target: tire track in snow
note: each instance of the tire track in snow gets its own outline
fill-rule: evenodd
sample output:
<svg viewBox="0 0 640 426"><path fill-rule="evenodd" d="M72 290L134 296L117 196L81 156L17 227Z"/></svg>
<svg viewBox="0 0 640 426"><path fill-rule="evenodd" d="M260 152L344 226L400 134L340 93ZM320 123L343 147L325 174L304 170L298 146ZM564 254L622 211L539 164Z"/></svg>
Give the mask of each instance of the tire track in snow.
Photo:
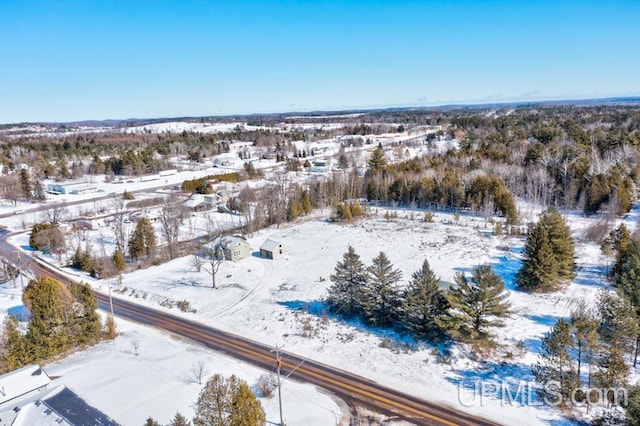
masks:
<svg viewBox="0 0 640 426"><path fill-rule="evenodd" d="M238 299L234 302L227 306L221 309L213 318L219 318L230 312L234 308L255 294L258 289L264 288L266 284L271 278L273 274L273 261L265 262L265 270L261 279L253 288Z"/></svg>

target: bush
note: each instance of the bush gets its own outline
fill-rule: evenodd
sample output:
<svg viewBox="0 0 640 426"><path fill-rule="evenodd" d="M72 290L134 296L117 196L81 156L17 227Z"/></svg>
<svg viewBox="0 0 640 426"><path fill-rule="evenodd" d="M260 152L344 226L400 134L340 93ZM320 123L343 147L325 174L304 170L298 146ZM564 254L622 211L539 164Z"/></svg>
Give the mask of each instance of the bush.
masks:
<svg viewBox="0 0 640 426"><path fill-rule="evenodd" d="M275 378L270 374L262 374L257 380L255 387L258 392L265 398L271 398L275 389L276 389L277 385Z"/></svg>

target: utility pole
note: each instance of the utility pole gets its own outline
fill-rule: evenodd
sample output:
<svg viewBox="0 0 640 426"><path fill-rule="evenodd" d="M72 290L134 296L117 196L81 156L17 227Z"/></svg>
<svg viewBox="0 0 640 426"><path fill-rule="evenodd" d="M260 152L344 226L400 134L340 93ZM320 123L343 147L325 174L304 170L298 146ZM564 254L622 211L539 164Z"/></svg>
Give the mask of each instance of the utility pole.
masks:
<svg viewBox="0 0 640 426"><path fill-rule="evenodd" d="M108 285L109 296L110 310L110 316L111 314L110 320L113 327L115 327L114 313L113 306L111 291L111 283L109 280ZM112 342L114 346L115 344L115 334L117 333L114 333L114 334Z"/></svg>
<svg viewBox="0 0 640 426"><path fill-rule="evenodd" d="M276 343L275 350L276 355L277 375L278 396L279 400L280 426L285 426L283 419L282 403L281 392L281 366L282 364L280 356L279 349L278 345Z"/></svg>

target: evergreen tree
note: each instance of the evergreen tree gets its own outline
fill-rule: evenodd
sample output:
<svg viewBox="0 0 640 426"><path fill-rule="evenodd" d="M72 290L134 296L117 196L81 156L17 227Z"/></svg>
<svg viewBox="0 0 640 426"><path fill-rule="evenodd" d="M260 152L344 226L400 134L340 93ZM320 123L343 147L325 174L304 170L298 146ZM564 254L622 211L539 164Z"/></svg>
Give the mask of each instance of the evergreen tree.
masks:
<svg viewBox="0 0 640 426"><path fill-rule="evenodd" d="M617 276L620 272L624 256L633 239L630 232L624 223L621 223L616 229L612 230L604 240L601 246L601 250L606 256L613 254L615 255L615 261L612 269L610 272L615 282Z"/></svg>
<svg viewBox="0 0 640 426"><path fill-rule="evenodd" d="M296 219L303 212L302 207L297 199L293 198L291 198L288 203L287 212L287 221L292 221Z"/></svg>
<svg viewBox="0 0 640 426"><path fill-rule="evenodd" d="M86 344L95 342L99 340L102 326L100 318L97 312L98 306L98 301L90 285L82 282L78 283L73 282L69 287L74 299L73 317L67 327L70 338L73 342L80 344Z"/></svg>
<svg viewBox="0 0 640 426"><path fill-rule="evenodd" d="M141 217L138 221L135 228L130 237L128 247L131 258L137 259L143 256L150 256L155 253L156 243L155 233L149 219L145 217Z"/></svg>
<svg viewBox="0 0 640 426"><path fill-rule="evenodd" d="M336 265L334 274L329 277L333 284L328 290L329 295L326 300L330 310L335 314L339 314L347 318L352 318L363 314L363 301L366 297L367 293L367 276L365 267L360 258L353 247L349 246L347 250L343 255L343 260Z"/></svg>
<svg viewBox="0 0 640 426"><path fill-rule="evenodd" d="M406 328L419 337L423 338L433 336L439 332L439 328L436 322L446 311L448 307L446 299L439 288L439 280L430 268L428 261L425 259L420 269L412 274L412 279L409 283L404 295L403 318L403 322Z"/></svg>
<svg viewBox="0 0 640 426"><path fill-rule="evenodd" d="M119 273L123 272L126 268L126 262L125 258L123 254L120 250L116 249L112 257L112 262L117 272Z"/></svg>
<svg viewBox="0 0 640 426"><path fill-rule="evenodd" d="M546 227L539 223L531 228L526 241L523 256L524 257L522 267L517 274L517 280L518 288L525 291L553 291L557 289L558 285L558 274L559 267L550 244Z"/></svg>
<svg viewBox="0 0 640 426"><path fill-rule="evenodd" d="M579 378L572 358L569 352L572 346L571 326L566 320L560 319L548 334L544 336L541 342L540 359L532 369L535 380L540 384L539 394L542 399L561 406L565 406L570 402L573 391L579 387Z"/></svg>
<svg viewBox="0 0 640 426"><path fill-rule="evenodd" d="M558 277L561 279L573 279L575 276L574 270L575 266L574 241L570 229L561 215L554 207L550 207L541 218L540 222L546 229L550 244L558 266Z"/></svg>
<svg viewBox="0 0 640 426"><path fill-rule="evenodd" d="M301 196L300 204L301 202L302 211L306 214L310 214L312 211L312 205L310 195L308 190L303 190Z"/></svg>
<svg viewBox="0 0 640 426"><path fill-rule="evenodd" d="M504 283L493 271L490 265L483 265L473 269L471 281L462 273L458 273L455 278L457 288L451 288L445 295L450 307L444 316L436 320L437 324L444 329L454 338L468 341L490 339L489 327L503 327L504 323L502 319L510 314L510 303L505 300L509 296L504 290Z"/></svg>
<svg viewBox="0 0 640 426"><path fill-rule="evenodd" d="M394 269L391 263L384 252L380 252L372 261L372 265L367 268L368 278L368 289L367 293L369 296L365 301L365 314L368 322L376 326L387 327L393 326L398 320L402 303L400 291L398 288L398 283L402 278L402 274L398 269Z"/></svg>
<svg viewBox="0 0 640 426"><path fill-rule="evenodd" d="M32 188L30 180L30 176L28 170L24 168L20 170L20 185L22 192L23 196L27 199L31 199L33 194L32 193Z"/></svg>
<svg viewBox="0 0 640 426"><path fill-rule="evenodd" d="M262 426L265 422L265 414L260 402L250 389L246 382L239 379L234 375L227 379L216 373L207 382L201 391L196 402L194 424L198 426Z"/></svg>
<svg viewBox="0 0 640 426"><path fill-rule="evenodd" d="M44 189L40 181L41 180L36 180L34 184L33 191L33 196L36 201L45 201L46 197Z"/></svg>
<svg viewBox="0 0 640 426"><path fill-rule="evenodd" d="M5 372L14 370L31 362L32 360L26 346L26 341L19 329L19 321L12 315L7 315L2 326L2 331L0 335L0 372Z"/></svg>
<svg viewBox="0 0 640 426"><path fill-rule="evenodd" d="M624 359L624 355L619 348L614 346L608 350L603 352L598 360L598 365L599 369L594 375L597 386L603 389L615 389L623 387L628 384L629 368ZM612 402L615 395L610 394L605 396Z"/></svg>
<svg viewBox="0 0 640 426"><path fill-rule="evenodd" d="M40 278L29 282L23 293L23 302L31 312L31 318L29 322L26 337L27 345L33 360L45 359L64 350L69 343L68 326L71 321L71 317L73 310L73 296L65 285L52 278Z"/></svg>
<svg viewBox="0 0 640 426"><path fill-rule="evenodd" d="M378 172L383 171L387 163L383 148L381 144L379 144L373 153L370 159L368 164L370 173L374 174Z"/></svg>
<svg viewBox="0 0 640 426"><path fill-rule="evenodd" d="M171 421L170 420L169 426L191 426L191 422L186 419L183 415L178 412Z"/></svg>
<svg viewBox="0 0 640 426"><path fill-rule="evenodd" d="M620 258L619 270L614 277L615 283L618 290L629 302L635 308L636 317L640 319L640 242L632 240L623 252ZM634 368L637 364L637 358L640 345L640 335L637 335L635 341Z"/></svg>
<svg viewBox="0 0 640 426"><path fill-rule="evenodd" d="M148 417L145 423L145 426L160 426L160 424L150 416L151 417Z"/></svg>
<svg viewBox="0 0 640 426"><path fill-rule="evenodd" d="M640 385L634 385L628 389L628 402L625 410L627 425L632 426L640 426Z"/></svg>
<svg viewBox="0 0 640 426"><path fill-rule="evenodd" d="M591 310L588 309L584 301L579 301L576 309L571 312L570 318L570 322L572 329L574 344L577 350L576 358L578 363L577 370L578 377L581 378L582 360L586 361L591 367L599 344L599 337L598 333L599 321ZM591 369L589 369L588 386L591 387Z"/></svg>
<svg viewBox="0 0 640 426"><path fill-rule="evenodd" d="M621 296L603 289L600 293L598 299L598 310L600 319L599 330L599 334L603 342L607 348L615 347L619 348L623 352L631 352L634 347L635 342L639 329L636 311L627 298Z"/></svg>

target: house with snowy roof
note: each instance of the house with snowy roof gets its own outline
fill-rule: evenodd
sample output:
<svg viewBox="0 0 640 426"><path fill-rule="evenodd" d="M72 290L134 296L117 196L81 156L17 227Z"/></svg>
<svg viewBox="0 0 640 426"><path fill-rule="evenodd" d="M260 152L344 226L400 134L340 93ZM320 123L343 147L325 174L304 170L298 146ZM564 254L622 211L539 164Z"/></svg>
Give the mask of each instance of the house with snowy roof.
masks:
<svg viewBox="0 0 640 426"><path fill-rule="evenodd" d="M44 370L38 365L29 365L0 376L0 409L12 404L13 401L19 398L40 393L46 390L51 382L50 378Z"/></svg>

